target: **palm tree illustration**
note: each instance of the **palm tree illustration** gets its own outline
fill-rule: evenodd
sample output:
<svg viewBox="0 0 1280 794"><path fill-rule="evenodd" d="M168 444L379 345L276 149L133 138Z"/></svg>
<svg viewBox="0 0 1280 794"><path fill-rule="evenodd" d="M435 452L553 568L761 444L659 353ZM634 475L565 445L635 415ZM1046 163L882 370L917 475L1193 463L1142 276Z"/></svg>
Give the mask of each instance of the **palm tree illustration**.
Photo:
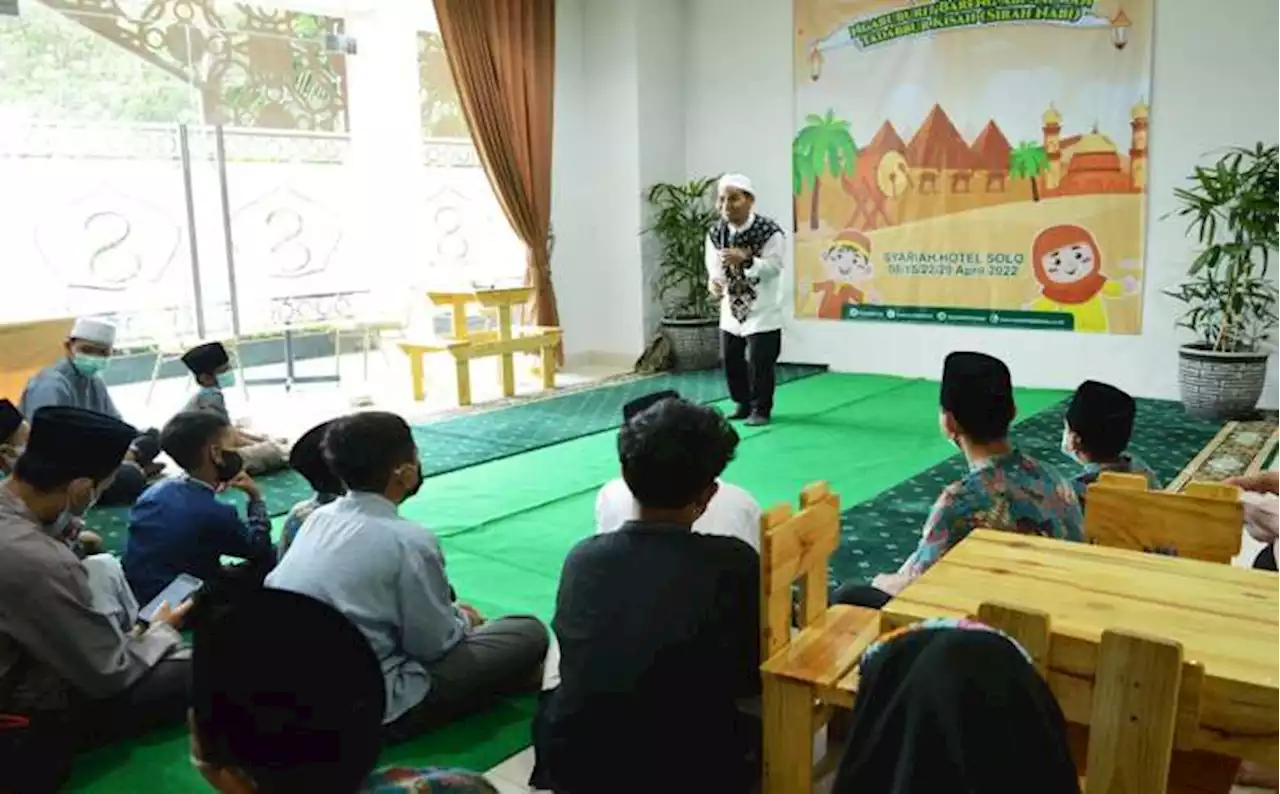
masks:
<svg viewBox="0 0 1280 794"><path fill-rule="evenodd" d="M1015 178L1024 178L1030 180L1033 201L1039 202L1040 198L1037 179L1048 168L1048 160L1047 155L1043 147L1033 142L1024 141L1011 151L1009 157L1009 174Z"/></svg>
<svg viewBox="0 0 1280 794"><path fill-rule="evenodd" d="M793 141L792 157L793 165L793 201L807 186L812 189L809 219L811 229L817 229L819 224L820 185L823 177L839 178L853 174L858 151L856 143L849 131L850 122L836 118L830 108L825 115L808 114L804 125Z"/></svg>

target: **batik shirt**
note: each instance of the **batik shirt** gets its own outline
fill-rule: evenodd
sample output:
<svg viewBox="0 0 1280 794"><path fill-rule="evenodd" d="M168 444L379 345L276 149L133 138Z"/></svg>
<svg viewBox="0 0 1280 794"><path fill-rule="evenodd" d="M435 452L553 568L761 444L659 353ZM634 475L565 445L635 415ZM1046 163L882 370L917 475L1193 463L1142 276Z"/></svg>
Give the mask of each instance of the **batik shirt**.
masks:
<svg viewBox="0 0 1280 794"><path fill-rule="evenodd" d="M360 794L488 794L497 790L479 774L453 769L392 767L374 772L366 781Z"/></svg>
<svg viewBox="0 0 1280 794"><path fill-rule="evenodd" d="M1071 484L1056 470L1015 450L975 465L964 478L946 487L933 506L924 527L921 543L900 569L899 573L913 579L933 565L943 554L978 527L1083 542L1083 513Z"/></svg>
<svg viewBox="0 0 1280 794"><path fill-rule="evenodd" d="M1117 461L1102 464L1092 463L1086 465L1083 471L1072 478L1071 484L1083 509L1086 499L1088 486L1097 481L1103 472L1131 473L1146 476L1148 490L1163 490L1163 485L1154 470L1138 457L1129 453L1123 453Z"/></svg>

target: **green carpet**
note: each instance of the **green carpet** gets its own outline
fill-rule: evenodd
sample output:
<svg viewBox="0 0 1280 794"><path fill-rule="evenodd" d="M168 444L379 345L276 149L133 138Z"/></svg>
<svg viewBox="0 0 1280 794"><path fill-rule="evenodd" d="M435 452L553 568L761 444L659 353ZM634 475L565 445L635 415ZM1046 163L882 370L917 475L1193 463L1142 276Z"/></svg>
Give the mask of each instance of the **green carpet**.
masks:
<svg viewBox="0 0 1280 794"><path fill-rule="evenodd" d="M833 562L833 578L867 578L913 549L923 517L940 486L934 481L957 476L955 450L937 431L937 383L878 376L825 374L780 385L774 424L764 428L740 428L743 443L725 478L751 491L763 505L795 501L802 486L817 479L827 479L844 500L846 538ZM487 614L530 613L550 619L562 561L573 544L593 531L595 494L600 485L617 475L614 432L600 432L431 477L402 514L435 530L443 540L451 580L461 596ZM204 785L188 763L185 735L172 730L125 746L106 749L83 759L71 790L98 794L152 790L171 792L204 791ZM455 765L483 771L526 746L533 698L509 700L494 710L386 752L384 762ZM1205 428L1184 422L1171 404L1143 402L1135 449L1170 477L1197 449L1175 465L1174 458L1195 444ZM1016 436L1032 455L1058 461L1063 391L1019 390L1017 399L1022 422ZM890 526L887 530L871 524L872 516ZM1177 453L1154 454L1173 444ZM655 389L652 379L638 394Z"/></svg>
<svg viewBox="0 0 1280 794"><path fill-rule="evenodd" d="M619 426L622 407L631 400L656 391L674 389L688 399L699 402L711 402L725 398L728 393L720 370L663 373L518 404L497 410L467 414L413 427L415 440L421 452L424 476L432 477L572 440ZM296 503L311 496L309 485L292 470L257 478L272 516L283 515ZM104 507L93 510L88 518L90 527L101 535L108 550L118 554L123 552L128 524L128 507ZM822 373L823 368L807 365L783 364L778 367L778 383L783 384ZM244 496L236 491L219 497L243 510Z"/></svg>

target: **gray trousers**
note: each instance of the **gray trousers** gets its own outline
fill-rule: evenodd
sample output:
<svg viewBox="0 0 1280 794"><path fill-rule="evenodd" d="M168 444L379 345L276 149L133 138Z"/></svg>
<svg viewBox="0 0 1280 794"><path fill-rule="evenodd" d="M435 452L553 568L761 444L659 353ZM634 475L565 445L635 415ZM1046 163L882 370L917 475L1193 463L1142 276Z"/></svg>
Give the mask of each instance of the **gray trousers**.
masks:
<svg viewBox="0 0 1280 794"><path fill-rule="evenodd" d="M384 728L384 738L389 742L405 741L458 718L484 710L503 695L538 691L541 683L542 666L548 650L548 629L537 619L530 616L513 616L493 620L473 630L442 658L428 666L430 688L424 700Z"/></svg>

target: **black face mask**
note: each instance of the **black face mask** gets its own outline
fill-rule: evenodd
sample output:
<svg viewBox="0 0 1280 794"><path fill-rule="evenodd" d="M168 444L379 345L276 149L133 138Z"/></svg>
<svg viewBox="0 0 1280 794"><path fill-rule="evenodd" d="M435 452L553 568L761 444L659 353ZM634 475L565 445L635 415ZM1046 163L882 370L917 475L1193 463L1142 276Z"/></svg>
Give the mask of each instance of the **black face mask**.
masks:
<svg viewBox="0 0 1280 794"><path fill-rule="evenodd" d="M421 464L419 461L416 465L417 478L415 484L406 491L406 499L413 497L420 491L423 481L423 473Z"/></svg>
<svg viewBox="0 0 1280 794"><path fill-rule="evenodd" d="M222 459L218 466L216 475L219 482L228 482L239 474L244 469L244 462L242 457L236 452L229 450L223 450L222 455Z"/></svg>

